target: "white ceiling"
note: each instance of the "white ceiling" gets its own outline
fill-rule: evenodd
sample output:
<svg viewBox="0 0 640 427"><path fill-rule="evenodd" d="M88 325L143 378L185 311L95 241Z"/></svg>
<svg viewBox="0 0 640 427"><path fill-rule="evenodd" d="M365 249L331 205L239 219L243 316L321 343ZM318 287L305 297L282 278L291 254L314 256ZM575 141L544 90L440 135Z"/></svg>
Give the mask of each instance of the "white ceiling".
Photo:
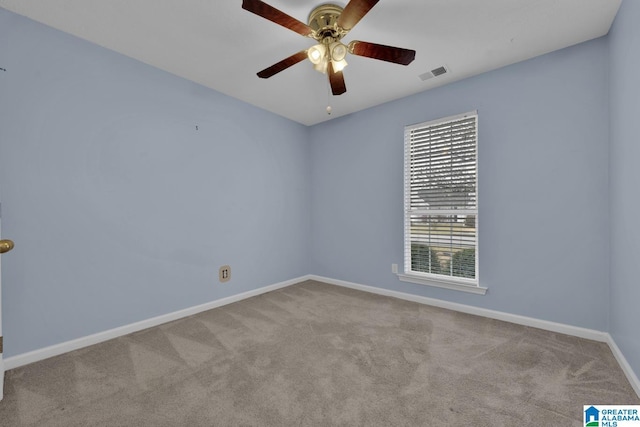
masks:
<svg viewBox="0 0 640 427"><path fill-rule="evenodd" d="M306 125L311 125L579 43L607 34L622 0L381 0L344 39L346 43L355 39L417 50L416 59L408 67L350 55L344 73L348 93L330 97L326 77L314 70L308 61L304 61L266 80L256 77L257 72L290 55L313 45L314 41L241 9L242 0L0 0L0 6L48 25ZM324 0L266 0L269 4L306 23L309 12ZM423 81L417 76L443 65L449 69L449 74ZM325 110L328 100L334 110L329 117ZM347 0L333 2L344 7Z"/></svg>

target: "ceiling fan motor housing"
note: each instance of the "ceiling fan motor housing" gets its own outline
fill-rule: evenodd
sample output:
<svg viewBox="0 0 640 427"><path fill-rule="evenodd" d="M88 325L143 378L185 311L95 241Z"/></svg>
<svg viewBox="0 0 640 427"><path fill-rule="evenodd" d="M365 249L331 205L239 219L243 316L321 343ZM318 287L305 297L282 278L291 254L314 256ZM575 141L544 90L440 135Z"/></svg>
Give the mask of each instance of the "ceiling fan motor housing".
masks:
<svg viewBox="0 0 640 427"><path fill-rule="evenodd" d="M343 8L334 4L322 4L311 11L308 18L308 25L315 31L312 37L321 42L329 44L341 39L347 32L345 31L336 24L343 11Z"/></svg>

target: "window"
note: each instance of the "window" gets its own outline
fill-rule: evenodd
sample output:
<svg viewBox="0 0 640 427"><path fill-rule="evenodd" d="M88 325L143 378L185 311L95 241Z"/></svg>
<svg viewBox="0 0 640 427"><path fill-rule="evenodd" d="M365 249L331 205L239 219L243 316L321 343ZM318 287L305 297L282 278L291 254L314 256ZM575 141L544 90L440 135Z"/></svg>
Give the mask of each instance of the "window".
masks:
<svg viewBox="0 0 640 427"><path fill-rule="evenodd" d="M477 112L469 113L405 127L405 183L404 202L405 218L404 247L404 274L399 275L401 280L485 294L486 288L479 287L478 274L478 247L477 230L478 216L477 173Z"/></svg>

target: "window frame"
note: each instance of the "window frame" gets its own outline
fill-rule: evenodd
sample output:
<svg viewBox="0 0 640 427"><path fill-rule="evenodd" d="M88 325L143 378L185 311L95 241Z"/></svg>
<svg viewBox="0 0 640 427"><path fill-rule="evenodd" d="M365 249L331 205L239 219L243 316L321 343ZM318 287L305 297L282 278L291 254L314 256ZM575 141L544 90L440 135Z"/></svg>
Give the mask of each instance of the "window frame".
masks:
<svg viewBox="0 0 640 427"><path fill-rule="evenodd" d="M404 181L403 204L404 225L403 240L404 265L403 273L398 273L398 278L402 281L479 294L486 294L487 288L480 286L479 271L479 201L478 152L478 114L477 109L469 112L405 126L404 131ZM411 133L417 129L426 129L448 123L470 118L475 116L475 200L476 204L474 212L475 216L475 275L474 279L447 275L415 271L411 270L411 203L411 152L412 144Z"/></svg>

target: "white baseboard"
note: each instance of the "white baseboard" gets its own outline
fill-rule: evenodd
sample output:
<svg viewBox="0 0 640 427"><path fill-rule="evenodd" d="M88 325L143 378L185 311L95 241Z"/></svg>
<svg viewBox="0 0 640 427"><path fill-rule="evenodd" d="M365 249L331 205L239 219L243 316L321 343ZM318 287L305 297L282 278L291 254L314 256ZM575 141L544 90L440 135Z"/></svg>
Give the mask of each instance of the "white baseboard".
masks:
<svg viewBox="0 0 640 427"><path fill-rule="evenodd" d="M629 364L628 362L610 334L607 334L608 338L607 342L612 352L633 388L638 396L640 397L640 380Z"/></svg>
<svg viewBox="0 0 640 427"><path fill-rule="evenodd" d="M311 276L310 279L344 287L415 302L427 305L448 309L455 311L494 319L522 325L584 338L602 342L608 342L608 333L559 323L482 308L426 297L386 289L318 276Z"/></svg>
<svg viewBox="0 0 640 427"><path fill-rule="evenodd" d="M634 390L640 398L640 381L610 334L605 332L558 323L502 312L436 299L365 285L313 275L305 278L330 284L401 299L452 310L522 325L606 343L607 343Z"/></svg>
<svg viewBox="0 0 640 427"><path fill-rule="evenodd" d="M0 375L0 402L3 398L3 390L4 380L3 382L4 376L2 375ZM1 352L0 355L0 373L3 373L5 369L4 362Z"/></svg>
<svg viewBox="0 0 640 427"><path fill-rule="evenodd" d="M188 308L152 318L109 330L47 347L7 358L4 361L5 369L9 370L68 352L86 347L142 330L193 315L208 310L226 305L298 283L307 280L307 276L293 279L260 288Z"/></svg>

